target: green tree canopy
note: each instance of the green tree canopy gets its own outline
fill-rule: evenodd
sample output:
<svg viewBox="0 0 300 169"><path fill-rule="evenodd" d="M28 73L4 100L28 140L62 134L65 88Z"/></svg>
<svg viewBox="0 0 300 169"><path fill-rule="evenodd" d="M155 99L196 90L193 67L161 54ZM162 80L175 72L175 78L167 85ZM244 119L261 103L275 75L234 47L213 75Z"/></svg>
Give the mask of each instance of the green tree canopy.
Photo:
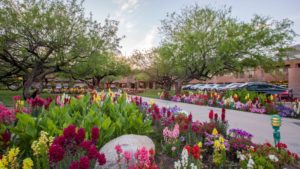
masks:
<svg viewBox="0 0 300 169"><path fill-rule="evenodd" d="M81 3L76 0L28 0L20 1L2 0L0 3L0 76L1 82L9 87L14 86L18 86L23 87L25 99L34 95L29 92L33 83L42 81L46 75L62 71L79 62L84 61L91 56L97 55L103 51L114 51L118 48L120 39L116 34L118 30L118 22L113 20L106 19L104 25L93 20L92 17L86 17Z"/></svg>
<svg viewBox="0 0 300 169"><path fill-rule="evenodd" d="M239 71L246 67L261 67L265 69L269 69L283 60L283 52L288 49L295 35L294 31L291 28L292 22L287 19L280 21L275 21L265 17L256 16L249 22L242 22L231 16L231 9L227 8L216 10L208 7L202 8L196 5L184 9L179 13L168 14L166 19L162 20L162 24L160 31L163 37L162 46L164 52L160 52L163 57L167 57L173 65L171 70L181 81L188 81L192 79L206 80L218 74L233 71Z"/></svg>

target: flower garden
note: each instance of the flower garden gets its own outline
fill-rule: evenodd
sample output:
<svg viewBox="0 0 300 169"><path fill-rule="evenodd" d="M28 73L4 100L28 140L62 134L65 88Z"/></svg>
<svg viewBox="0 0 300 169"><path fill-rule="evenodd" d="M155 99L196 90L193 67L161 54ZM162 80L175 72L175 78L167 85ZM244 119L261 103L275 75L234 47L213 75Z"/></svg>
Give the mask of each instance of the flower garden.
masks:
<svg viewBox="0 0 300 169"><path fill-rule="evenodd" d="M167 99L172 101L181 102L200 105L206 105L216 107L225 107L229 109L233 109L250 112L262 114L277 114L282 117L286 117L299 118L300 116L300 104L299 100L295 100L292 102L288 102L279 98L277 95L272 95L268 96L264 94L258 94L258 93L245 90L238 90L236 91L227 91L222 93L213 91L209 92L190 92L186 91L181 95L167 96L162 94L160 97L162 99Z"/></svg>
<svg viewBox="0 0 300 169"><path fill-rule="evenodd" d="M242 129L230 128L230 121L227 121L225 108L220 112L207 112L210 120L206 122L194 121L192 115L176 107L159 107L154 103L143 102L142 97L131 97L126 94L117 95L112 92L107 93L101 92L90 95L71 97L65 94L57 96L55 100L38 97L24 101L18 96L14 97L15 106L11 108L0 105L0 169L28 169L32 168L41 169L84 169L105 168L106 164L111 161L106 153L99 150L113 139L126 134L146 135L155 143L155 149L147 149L145 145L133 151L128 151L121 145L117 145L113 148L117 156L117 160L113 161L119 168L141 169L152 168L192 168L270 168L299 167L297 154L290 151L285 143L279 143L273 146L269 143L259 144L252 142L253 135Z"/></svg>

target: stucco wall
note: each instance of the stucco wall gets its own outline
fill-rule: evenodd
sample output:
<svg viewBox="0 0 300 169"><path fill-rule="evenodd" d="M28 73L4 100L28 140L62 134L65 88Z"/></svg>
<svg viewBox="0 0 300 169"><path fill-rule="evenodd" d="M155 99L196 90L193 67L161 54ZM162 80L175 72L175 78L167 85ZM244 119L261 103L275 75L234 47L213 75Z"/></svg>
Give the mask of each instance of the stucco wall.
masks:
<svg viewBox="0 0 300 169"><path fill-rule="evenodd" d="M294 90L293 91L293 92L295 96L300 97L300 69L299 67L295 67L293 68L289 68L288 71L288 82L289 80L288 87Z"/></svg>

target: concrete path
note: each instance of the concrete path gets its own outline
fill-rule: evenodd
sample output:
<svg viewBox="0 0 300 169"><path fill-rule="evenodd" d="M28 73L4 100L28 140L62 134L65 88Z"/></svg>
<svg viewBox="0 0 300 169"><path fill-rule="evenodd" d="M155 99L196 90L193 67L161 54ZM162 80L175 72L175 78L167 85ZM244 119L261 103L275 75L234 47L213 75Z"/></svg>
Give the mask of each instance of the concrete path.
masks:
<svg viewBox="0 0 300 169"><path fill-rule="evenodd" d="M271 121L269 115L258 114L239 111L234 110L226 109L226 118L229 122L229 128L238 128L246 130L254 135L253 140L256 143L263 143L268 142L273 143L273 130L271 126ZM288 148L292 151L298 153L300 156L300 120L287 118L282 118L281 137L281 141L287 144ZM169 101L157 99L152 99L144 97L143 98L144 101L148 101L152 100L160 106L174 106L176 105L182 109L188 112L192 113L194 120L205 121L209 121L208 114L211 109L216 113L218 113L220 118L221 112L221 108L216 108L205 106L201 106L190 104Z"/></svg>

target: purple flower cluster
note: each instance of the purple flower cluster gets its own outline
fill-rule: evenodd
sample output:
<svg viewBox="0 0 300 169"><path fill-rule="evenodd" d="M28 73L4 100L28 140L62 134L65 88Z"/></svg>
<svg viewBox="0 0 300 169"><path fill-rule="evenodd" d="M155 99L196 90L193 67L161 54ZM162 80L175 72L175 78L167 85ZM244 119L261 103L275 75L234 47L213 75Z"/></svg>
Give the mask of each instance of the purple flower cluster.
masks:
<svg viewBox="0 0 300 169"><path fill-rule="evenodd" d="M229 134L231 137L240 138L245 138L250 139L254 136L252 134L245 131L241 129L231 129L229 130Z"/></svg>
<svg viewBox="0 0 300 169"><path fill-rule="evenodd" d="M296 114L294 110L293 109L282 105L278 105L277 107L276 105L276 109L277 109L280 116L283 117L294 117Z"/></svg>

